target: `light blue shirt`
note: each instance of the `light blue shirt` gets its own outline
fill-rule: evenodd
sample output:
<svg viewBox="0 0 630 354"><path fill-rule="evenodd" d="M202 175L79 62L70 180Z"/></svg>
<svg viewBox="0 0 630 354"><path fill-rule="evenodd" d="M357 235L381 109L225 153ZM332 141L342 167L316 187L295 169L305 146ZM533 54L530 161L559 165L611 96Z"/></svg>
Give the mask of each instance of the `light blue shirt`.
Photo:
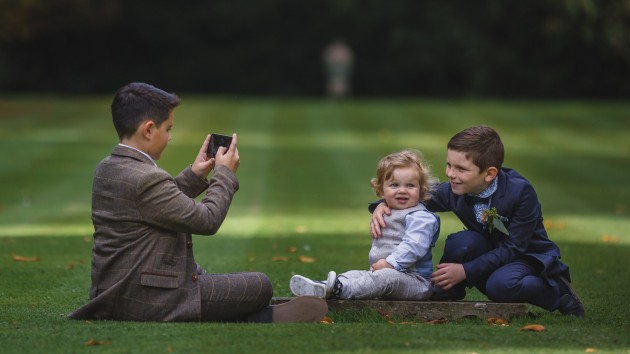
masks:
<svg viewBox="0 0 630 354"><path fill-rule="evenodd" d="M485 189L480 193L476 195L470 194L472 196L483 198L489 197L488 203L475 203L473 206L476 217L477 223L484 224L481 219L482 214L484 210L489 209L492 201L492 196L498 187L498 178L495 178L491 184Z"/></svg>
<svg viewBox="0 0 630 354"><path fill-rule="evenodd" d="M415 212L407 215L405 219L406 223L406 229L401 243L396 248L393 253L386 258L386 261L399 271L403 271L418 262L418 260L423 259L430 251L434 242L434 235L439 231L439 224L436 219L435 215L428 212Z"/></svg>

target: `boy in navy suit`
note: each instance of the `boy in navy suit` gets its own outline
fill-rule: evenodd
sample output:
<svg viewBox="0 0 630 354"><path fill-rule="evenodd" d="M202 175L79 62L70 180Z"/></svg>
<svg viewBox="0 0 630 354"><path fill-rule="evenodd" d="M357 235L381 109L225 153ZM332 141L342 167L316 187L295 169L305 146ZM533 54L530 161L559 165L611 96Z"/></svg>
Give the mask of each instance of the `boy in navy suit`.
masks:
<svg viewBox="0 0 630 354"><path fill-rule="evenodd" d="M443 257L431 277L435 288L432 300L459 300L465 297L466 287L475 287L493 301L502 302L523 302L535 305L551 311L559 310L562 314L584 317L584 307L578 296L571 287L569 269L560 259L559 247L548 238L543 222L541 207L535 191L530 183L514 170L502 167L505 149L497 132L487 126L478 126L463 130L452 137L447 146L446 173L448 181L439 185L427 203L427 208L433 212L453 211L467 229L447 236ZM373 214L371 225L372 237L377 238L382 235L381 228L387 227L382 216L391 212L384 202L369 206Z"/></svg>

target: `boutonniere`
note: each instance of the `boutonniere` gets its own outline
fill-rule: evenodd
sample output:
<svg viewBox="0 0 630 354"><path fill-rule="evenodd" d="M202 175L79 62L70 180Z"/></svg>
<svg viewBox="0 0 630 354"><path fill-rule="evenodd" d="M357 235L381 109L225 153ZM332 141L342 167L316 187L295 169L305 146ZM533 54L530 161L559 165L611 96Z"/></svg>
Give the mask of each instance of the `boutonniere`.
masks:
<svg viewBox="0 0 630 354"><path fill-rule="evenodd" d="M482 222L486 224L490 233L492 233L495 228L509 237L509 233L504 223L508 221L508 219L498 214L496 207L489 209L484 209L481 214L480 218Z"/></svg>

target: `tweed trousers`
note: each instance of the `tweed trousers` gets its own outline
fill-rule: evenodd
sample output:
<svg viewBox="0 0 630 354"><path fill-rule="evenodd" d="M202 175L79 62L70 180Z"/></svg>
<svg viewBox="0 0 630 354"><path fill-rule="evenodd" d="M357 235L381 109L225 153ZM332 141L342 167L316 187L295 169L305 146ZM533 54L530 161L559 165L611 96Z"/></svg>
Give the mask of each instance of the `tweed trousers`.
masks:
<svg viewBox="0 0 630 354"><path fill-rule="evenodd" d="M201 296L201 321L214 322L222 322L247 321L247 317L260 311L268 306L273 295L272 283L265 274L257 272L247 272L220 274L210 274L198 266L198 270Z"/></svg>

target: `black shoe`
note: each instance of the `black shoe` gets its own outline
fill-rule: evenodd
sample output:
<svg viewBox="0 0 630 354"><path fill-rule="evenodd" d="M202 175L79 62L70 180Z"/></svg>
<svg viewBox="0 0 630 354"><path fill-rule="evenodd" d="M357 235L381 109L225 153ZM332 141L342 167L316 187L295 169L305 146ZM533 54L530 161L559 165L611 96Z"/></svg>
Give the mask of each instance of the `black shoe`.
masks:
<svg viewBox="0 0 630 354"><path fill-rule="evenodd" d="M569 315L579 317L584 317L585 312L584 307L581 301L576 292L572 288L568 279L562 276L556 278L556 280L560 282L561 294L558 310L564 315Z"/></svg>
<svg viewBox="0 0 630 354"><path fill-rule="evenodd" d="M465 298L466 293L465 289L453 288L449 290L444 290L438 286L432 285L432 294L429 300L432 301L457 301L461 300Z"/></svg>

